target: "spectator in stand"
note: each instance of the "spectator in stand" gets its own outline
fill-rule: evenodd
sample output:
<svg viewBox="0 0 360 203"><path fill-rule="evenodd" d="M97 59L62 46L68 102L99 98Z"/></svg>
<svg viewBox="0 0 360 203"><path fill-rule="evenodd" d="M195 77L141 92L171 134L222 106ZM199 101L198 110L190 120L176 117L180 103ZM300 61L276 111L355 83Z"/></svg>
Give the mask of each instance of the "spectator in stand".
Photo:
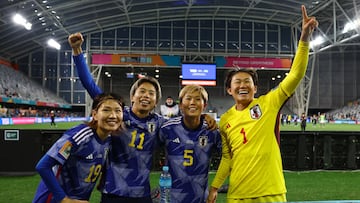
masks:
<svg viewBox="0 0 360 203"><path fill-rule="evenodd" d="M61 138L57 141L41 159L36 166L36 169L39 173L42 179L33 200L33 203L87 203L98 179L101 175L102 169L108 156L111 142L110 135L122 129L123 124L123 101L121 97L113 94L102 94L97 96L94 100L92 108L92 120L86 124L81 124L65 132Z"/></svg>
<svg viewBox="0 0 360 203"><path fill-rule="evenodd" d="M180 112L179 110L179 106L178 105L171 96L168 96L166 100L165 104L164 104L160 106L160 114L165 117L169 118L178 116Z"/></svg>

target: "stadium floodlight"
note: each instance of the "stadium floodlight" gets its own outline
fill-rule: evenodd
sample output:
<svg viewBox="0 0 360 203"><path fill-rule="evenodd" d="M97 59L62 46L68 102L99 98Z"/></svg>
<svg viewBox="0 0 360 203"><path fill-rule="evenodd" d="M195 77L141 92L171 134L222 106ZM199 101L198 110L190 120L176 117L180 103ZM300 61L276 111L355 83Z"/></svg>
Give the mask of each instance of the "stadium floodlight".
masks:
<svg viewBox="0 0 360 203"><path fill-rule="evenodd" d="M32 24L27 21L23 16L19 14L15 14L13 17L13 21L17 24L24 26L27 30L31 30Z"/></svg>
<svg viewBox="0 0 360 203"><path fill-rule="evenodd" d="M316 37L313 41L310 42L310 47L313 48L320 45L325 42L325 41L324 37L320 36Z"/></svg>
<svg viewBox="0 0 360 203"><path fill-rule="evenodd" d="M354 20L353 22L349 22L346 24L345 25L343 30L342 33L346 33L352 30L354 30L358 28L359 26L360 28L360 19L356 19L358 20Z"/></svg>
<svg viewBox="0 0 360 203"><path fill-rule="evenodd" d="M58 42L53 39L49 39L47 43L48 43L49 46L54 48L58 50L60 50L61 46Z"/></svg>

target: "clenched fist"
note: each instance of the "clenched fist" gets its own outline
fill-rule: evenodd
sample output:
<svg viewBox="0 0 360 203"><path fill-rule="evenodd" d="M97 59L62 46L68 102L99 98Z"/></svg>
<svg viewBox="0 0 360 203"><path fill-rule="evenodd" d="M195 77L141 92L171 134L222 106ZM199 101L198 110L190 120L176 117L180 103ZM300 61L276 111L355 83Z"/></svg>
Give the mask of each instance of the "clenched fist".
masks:
<svg viewBox="0 0 360 203"><path fill-rule="evenodd" d="M69 35L68 40L69 44L72 48L73 51L73 55L78 55L82 53L82 51L81 46L84 40L82 34L80 33L76 33Z"/></svg>

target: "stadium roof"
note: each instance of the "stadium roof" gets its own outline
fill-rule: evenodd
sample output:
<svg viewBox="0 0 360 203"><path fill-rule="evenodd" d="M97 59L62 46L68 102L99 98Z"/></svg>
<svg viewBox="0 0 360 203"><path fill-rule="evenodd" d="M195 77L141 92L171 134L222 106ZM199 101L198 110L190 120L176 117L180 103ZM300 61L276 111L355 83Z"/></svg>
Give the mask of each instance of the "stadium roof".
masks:
<svg viewBox="0 0 360 203"><path fill-rule="evenodd" d="M349 34L343 34L342 31L346 23L359 17L360 1L356 0L233 0L22 0L0 0L0 56L11 60L35 50L46 46L47 39L52 37L61 42L65 42L69 33L81 32L85 34L120 27L170 21L193 19L206 19L239 20L269 23L296 27L300 29L301 17L301 3L307 7L309 16L315 15L320 23L319 31L326 37L328 47L340 45L359 45L359 28ZM28 30L14 24L12 18L15 13L21 13L32 25L32 30Z"/></svg>

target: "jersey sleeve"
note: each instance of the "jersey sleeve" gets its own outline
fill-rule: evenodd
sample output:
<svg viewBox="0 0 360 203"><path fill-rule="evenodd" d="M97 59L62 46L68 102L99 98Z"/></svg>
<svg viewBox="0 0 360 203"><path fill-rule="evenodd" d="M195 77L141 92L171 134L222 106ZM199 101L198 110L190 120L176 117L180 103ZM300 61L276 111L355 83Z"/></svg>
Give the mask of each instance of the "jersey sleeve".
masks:
<svg viewBox="0 0 360 203"><path fill-rule="evenodd" d="M215 146L216 150L220 155L222 152L222 142L220 133L218 129L214 131L215 137Z"/></svg>
<svg viewBox="0 0 360 203"><path fill-rule="evenodd" d="M280 84L281 89L285 92L285 93L289 98L295 91L297 86L298 86L302 79L305 75L308 63L309 43L310 42L307 42L299 41L299 45L292 65L289 73L285 78Z"/></svg>
<svg viewBox="0 0 360 203"><path fill-rule="evenodd" d="M212 187L216 188L220 188L225 180L228 176L230 172L230 171L231 151L227 144L225 135L223 133L219 133L221 134L222 150L222 154L220 164L214 179L211 185Z"/></svg>
<svg viewBox="0 0 360 203"><path fill-rule="evenodd" d="M62 199L66 197L66 194L60 185L55 176L52 170L53 167L59 164L56 160L51 157L47 155L44 155L41 159L36 166L36 169L45 184L52 193L55 199L60 202Z"/></svg>
<svg viewBox="0 0 360 203"><path fill-rule="evenodd" d="M161 146L165 144L166 138L166 134L164 132L164 128L160 128L159 133L159 143Z"/></svg>
<svg viewBox="0 0 360 203"><path fill-rule="evenodd" d="M73 56L74 62L76 66L77 72L79 76L81 82L84 87L92 98L94 99L95 97L103 92L93 79L85 60L83 54L79 54L81 55Z"/></svg>
<svg viewBox="0 0 360 203"><path fill-rule="evenodd" d="M62 165L64 164L71 154L72 152L76 151L78 147L72 138L72 137L67 134L68 131L64 133L64 135L59 138L52 146L47 152L46 154L54 159Z"/></svg>

